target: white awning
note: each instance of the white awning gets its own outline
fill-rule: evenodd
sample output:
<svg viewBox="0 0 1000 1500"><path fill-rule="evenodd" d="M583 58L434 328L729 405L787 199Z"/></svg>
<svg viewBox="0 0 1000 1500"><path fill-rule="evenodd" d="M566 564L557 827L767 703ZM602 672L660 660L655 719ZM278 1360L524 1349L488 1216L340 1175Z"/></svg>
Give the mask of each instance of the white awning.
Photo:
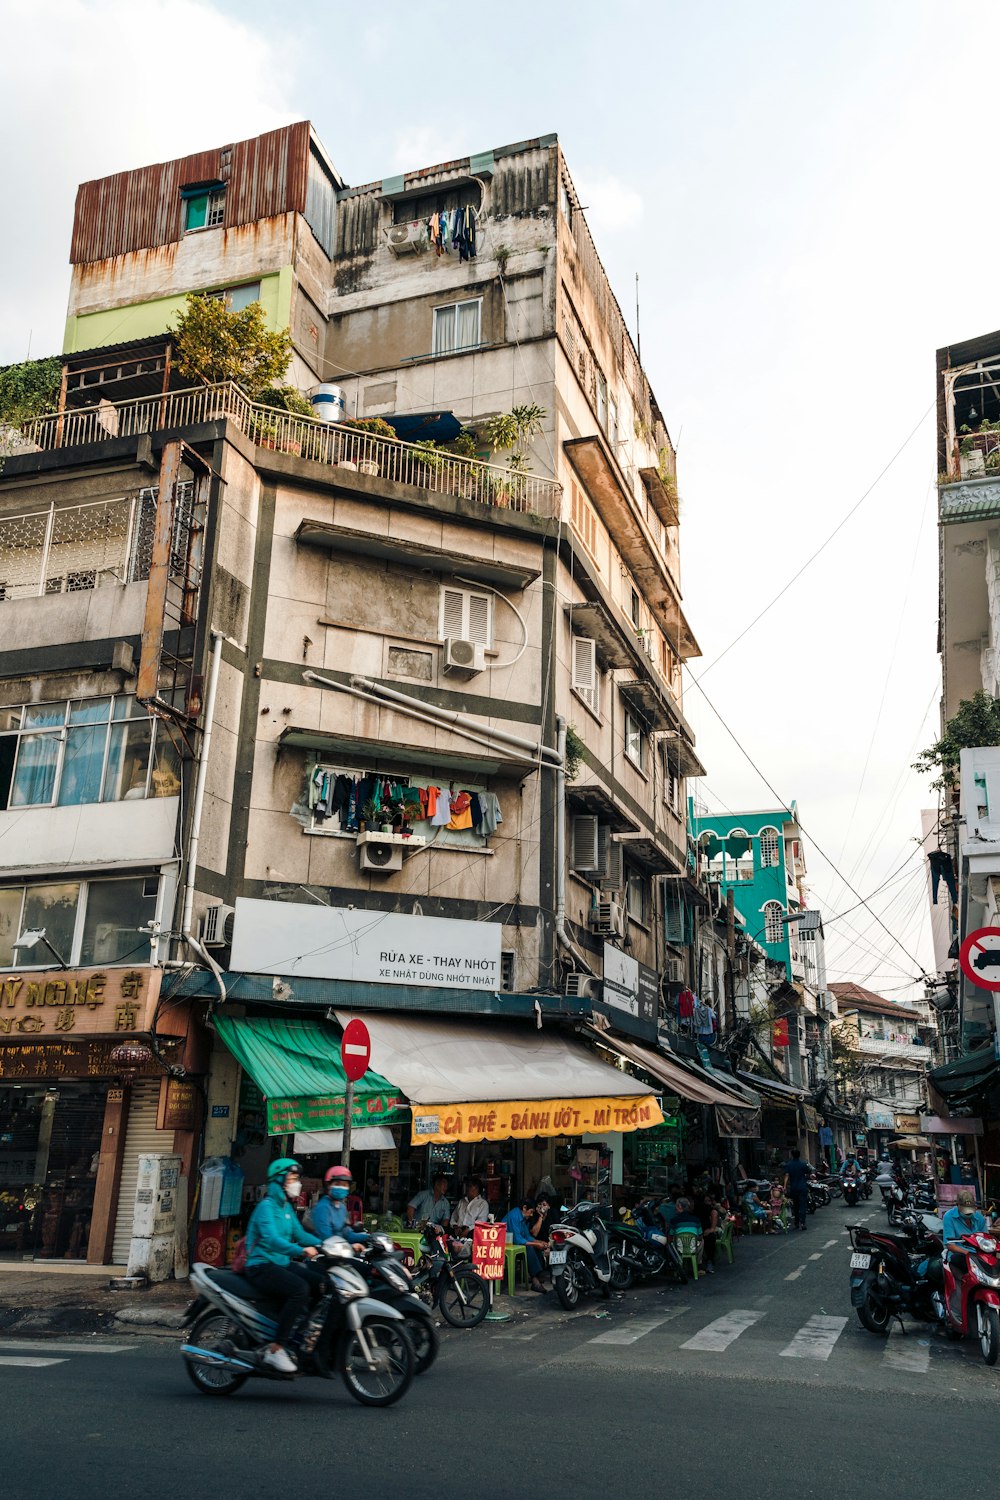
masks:
<svg viewBox="0 0 1000 1500"><path fill-rule="evenodd" d="M458 1020L365 1013L357 1013L371 1034L371 1069L390 1080L412 1103L448 1104L469 1101L533 1100L611 1095L616 1097L648 1095L649 1087L621 1071L600 1061L580 1042L529 1027L479 1025ZM356 1013L336 1010L337 1023L345 1027Z"/></svg>
<svg viewBox="0 0 1000 1500"><path fill-rule="evenodd" d="M324 1130L312 1132L295 1132L293 1149L296 1154L322 1154L341 1151L343 1146L343 1132L339 1130ZM362 1126L351 1130L351 1145L353 1150L393 1150L397 1146L391 1130L385 1126Z"/></svg>

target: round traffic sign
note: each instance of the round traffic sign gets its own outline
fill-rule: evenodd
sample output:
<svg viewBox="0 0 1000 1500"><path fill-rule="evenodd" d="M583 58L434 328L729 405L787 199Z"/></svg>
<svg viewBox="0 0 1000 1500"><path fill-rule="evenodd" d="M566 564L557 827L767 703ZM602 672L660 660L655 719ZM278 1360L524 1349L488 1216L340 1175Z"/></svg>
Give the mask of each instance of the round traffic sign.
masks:
<svg viewBox="0 0 1000 1500"><path fill-rule="evenodd" d="M363 1077L369 1066L371 1050L370 1036L366 1025L357 1017L348 1022L345 1028L341 1044L341 1055L344 1071L348 1079L356 1081Z"/></svg>
<svg viewBox="0 0 1000 1500"><path fill-rule="evenodd" d="M970 933L960 947L959 962L963 973L973 984L991 991L1000 992L1000 927L986 927Z"/></svg>

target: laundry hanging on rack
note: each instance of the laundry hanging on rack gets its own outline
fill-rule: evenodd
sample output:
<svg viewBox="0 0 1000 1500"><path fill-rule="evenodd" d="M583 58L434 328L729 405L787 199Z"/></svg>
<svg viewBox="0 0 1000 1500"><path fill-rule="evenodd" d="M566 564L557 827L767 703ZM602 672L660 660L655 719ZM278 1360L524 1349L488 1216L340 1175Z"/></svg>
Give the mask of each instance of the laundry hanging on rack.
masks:
<svg viewBox="0 0 1000 1500"><path fill-rule="evenodd" d="M468 261L476 257L476 214L470 204L456 210L452 214L451 238L453 247L458 249L461 262Z"/></svg>

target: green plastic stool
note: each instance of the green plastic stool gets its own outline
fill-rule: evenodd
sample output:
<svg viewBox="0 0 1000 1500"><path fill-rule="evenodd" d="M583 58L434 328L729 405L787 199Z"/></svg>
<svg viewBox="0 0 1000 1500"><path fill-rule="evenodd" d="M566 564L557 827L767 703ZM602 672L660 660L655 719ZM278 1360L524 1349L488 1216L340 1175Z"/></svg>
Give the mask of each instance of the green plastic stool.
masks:
<svg viewBox="0 0 1000 1500"><path fill-rule="evenodd" d="M513 1296L516 1289L518 1268L523 1266L525 1286L530 1283L526 1246L522 1245L506 1245L505 1250L505 1267L508 1295Z"/></svg>
<svg viewBox="0 0 1000 1500"><path fill-rule="evenodd" d="M717 1233L716 1240L717 1252L722 1252L726 1254L730 1266L734 1261L734 1229L733 1220L729 1219L722 1230Z"/></svg>
<svg viewBox="0 0 1000 1500"><path fill-rule="evenodd" d="M699 1276L699 1257L703 1244L702 1235L689 1231L679 1231L674 1235L676 1247L682 1261L685 1265L690 1264L691 1274L696 1281Z"/></svg>

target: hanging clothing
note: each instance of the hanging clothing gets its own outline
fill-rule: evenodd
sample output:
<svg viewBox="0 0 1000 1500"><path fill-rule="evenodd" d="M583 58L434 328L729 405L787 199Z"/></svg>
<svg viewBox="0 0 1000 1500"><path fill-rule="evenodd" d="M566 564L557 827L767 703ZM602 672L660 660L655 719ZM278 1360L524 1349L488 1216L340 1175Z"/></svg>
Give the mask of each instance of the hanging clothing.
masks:
<svg viewBox="0 0 1000 1500"><path fill-rule="evenodd" d="M471 794L462 790L451 799L451 817L446 826L449 830L460 831L472 828Z"/></svg>
<svg viewBox="0 0 1000 1500"><path fill-rule="evenodd" d="M483 836L488 838L497 831L497 827L503 822L502 814L498 797L492 792L483 792L478 794L480 817L478 827Z"/></svg>
<svg viewBox="0 0 1000 1500"><path fill-rule="evenodd" d="M350 786L346 808L341 817L341 827L343 831L357 832L359 817L358 783L352 780Z"/></svg>
<svg viewBox="0 0 1000 1500"><path fill-rule="evenodd" d="M938 889L940 881L944 880L952 903L957 902L957 887L954 866L951 855L945 851L937 850L930 852L928 856L931 875L932 897L932 904L937 904Z"/></svg>
<svg viewBox="0 0 1000 1500"><path fill-rule="evenodd" d="M431 819L432 826L446 826L451 820L451 799L450 792L442 787L438 792L436 811Z"/></svg>
<svg viewBox="0 0 1000 1500"><path fill-rule="evenodd" d="M685 1020L690 1019L694 1016L696 1003L696 999L694 993L689 989L684 989L679 993L678 1000L678 1012L679 1018Z"/></svg>
<svg viewBox="0 0 1000 1500"><path fill-rule="evenodd" d="M472 826L475 830L479 830L482 819L482 811L480 795L477 793L472 793L470 797L470 807Z"/></svg>
<svg viewBox="0 0 1000 1500"><path fill-rule="evenodd" d="M426 817L432 821L437 811L440 789L435 786L429 786L425 789L426 793Z"/></svg>

